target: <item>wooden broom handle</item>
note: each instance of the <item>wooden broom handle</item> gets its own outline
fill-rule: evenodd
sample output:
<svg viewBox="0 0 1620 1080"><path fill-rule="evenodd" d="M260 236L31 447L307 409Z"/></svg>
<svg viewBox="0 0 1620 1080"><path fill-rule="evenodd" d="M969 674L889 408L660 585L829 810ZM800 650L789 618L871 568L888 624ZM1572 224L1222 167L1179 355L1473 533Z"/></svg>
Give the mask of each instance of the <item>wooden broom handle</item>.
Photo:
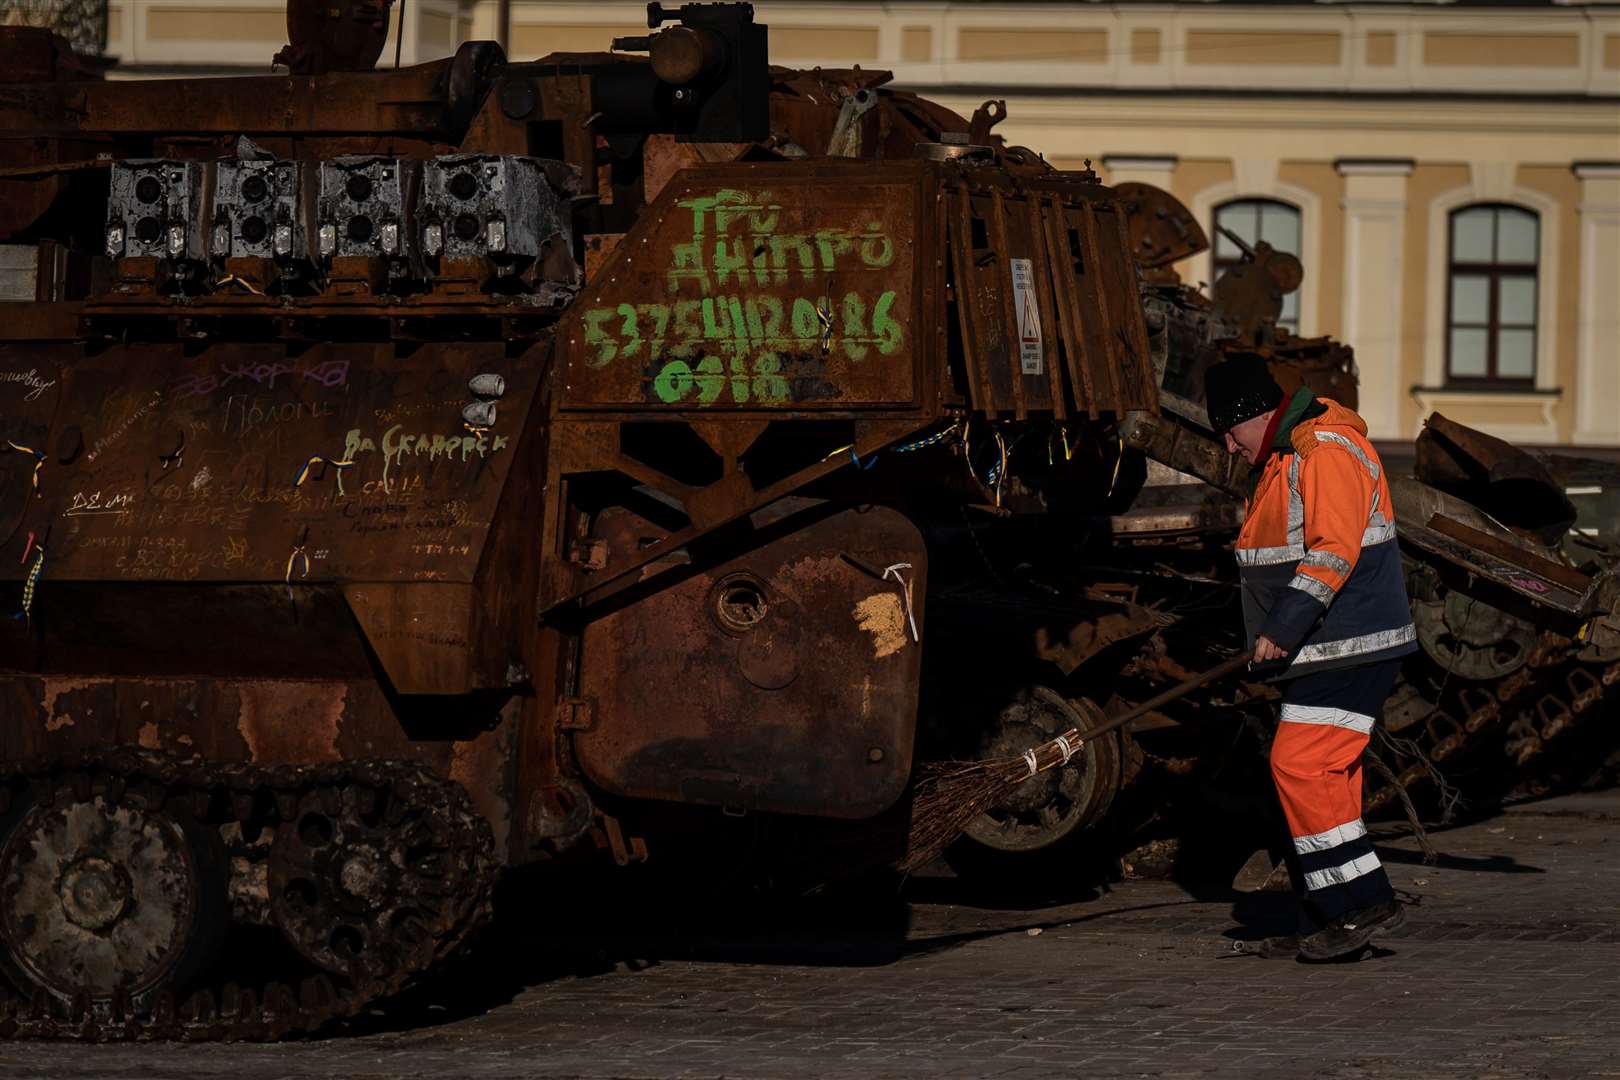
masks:
<svg viewBox="0 0 1620 1080"><path fill-rule="evenodd" d="M1082 741L1113 731L1206 684L1231 674L1245 667L1252 658L1252 651L1246 651L1218 665L1192 677L1118 716L1109 719L1100 725L1084 732L1074 729L1064 735L1072 741L1076 736Z"/></svg>

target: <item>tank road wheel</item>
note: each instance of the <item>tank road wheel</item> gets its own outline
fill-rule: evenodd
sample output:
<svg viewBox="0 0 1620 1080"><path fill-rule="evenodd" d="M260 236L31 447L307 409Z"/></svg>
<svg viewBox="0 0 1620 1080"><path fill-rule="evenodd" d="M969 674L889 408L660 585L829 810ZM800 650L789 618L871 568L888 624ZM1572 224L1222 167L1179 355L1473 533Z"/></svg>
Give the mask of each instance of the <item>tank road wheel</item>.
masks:
<svg viewBox="0 0 1620 1080"><path fill-rule="evenodd" d="M64 1004L87 995L93 1003L121 998L138 1005L155 989L183 984L210 959L225 924L225 890L214 858L195 830L160 809L128 801L114 804L100 794L88 799L40 798L20 816L0 847L0 940L7 969L27 991L43 990Z"/></svg>
<svg viewBox="0 0 1620 1080"><path fill-rule="evenodd" d="M1120 758L1117 732L1086 742L1066 766L1049 770L1025 781L1005 801L976 818L947 856L952 868L968 877L1031 870L1062 850L1105 814L1119 788ZM1070 728L1091 728L1105 719L1099 708L1087 701L1072 702L1044 685L1022 689L998 712L980 742L979 757L986 759L1014 758Z"/></svg>
<svg viewBox="0 0 1620 1080"><path fill-rule="evenodd" d="M477 916L473 897L480 896L480 862L449 817L405 798L393 786L348 785L323 788L304 796L292 821L279 825L272 845L268 877L273 921L305 958L329 971L359 982L401 979L421 971L453 950Z"/></svg>
<svg viewBox="0 0 1620 1080"><path fill-rule="evenodd" d="M1504 611L1455 591L1448 591L1441 600L1423 601L1413 605L1418 640L1432 661L1444 671L1472 681L1487 681L1506 677L1526 664L1537 638L1534 628Z"/></svg>

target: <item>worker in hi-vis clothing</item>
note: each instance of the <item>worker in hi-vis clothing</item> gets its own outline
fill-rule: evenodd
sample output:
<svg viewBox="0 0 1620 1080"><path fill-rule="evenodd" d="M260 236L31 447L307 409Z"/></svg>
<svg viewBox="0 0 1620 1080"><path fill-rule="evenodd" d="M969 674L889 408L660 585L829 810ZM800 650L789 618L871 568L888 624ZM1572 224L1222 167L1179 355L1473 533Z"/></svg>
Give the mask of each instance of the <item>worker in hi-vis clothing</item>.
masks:
<svg viewBox="0 0 1620 1080"><path fill-rule="evenodd" d="M1300 957L1316 961L1359 955L1372 936L1400 925L1404 915L1362 823L1362 753L1399 672L1400 658L1416 650L1387 480L1363 420L1354 412L1302 388L1286 396L1258 357L1237 357L1212 366L1204 378L1209 419L1231 454L1242 454L1252 467L1250 497L1236 547L1244 616L1255 672L1282 682L1281 720L1271 753L1271 771L1292 839L1289 868L1301 900Z"/></svg>

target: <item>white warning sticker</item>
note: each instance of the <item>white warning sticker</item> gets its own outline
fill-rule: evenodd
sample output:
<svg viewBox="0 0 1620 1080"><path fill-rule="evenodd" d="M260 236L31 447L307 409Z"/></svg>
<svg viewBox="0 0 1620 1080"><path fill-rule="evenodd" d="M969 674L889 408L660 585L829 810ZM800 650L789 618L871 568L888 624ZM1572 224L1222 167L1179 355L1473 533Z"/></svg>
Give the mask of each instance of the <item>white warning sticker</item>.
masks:
<svg viewBox="0 0 1620 1080"><path fill-rule="evenodd" d="M1041 375L1044 371L1044 355L1040 316L1038 307L1032 260L1014 258L1009 260L1012 279L1020 349L1021 372L1025 375Z"/></svg>

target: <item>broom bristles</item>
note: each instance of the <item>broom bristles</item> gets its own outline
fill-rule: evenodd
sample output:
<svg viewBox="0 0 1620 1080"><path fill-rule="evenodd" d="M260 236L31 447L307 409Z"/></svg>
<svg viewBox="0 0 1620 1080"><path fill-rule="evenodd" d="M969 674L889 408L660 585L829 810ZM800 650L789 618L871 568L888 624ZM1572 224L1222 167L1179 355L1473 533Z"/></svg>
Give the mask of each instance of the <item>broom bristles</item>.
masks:
<svg viewBox="0 0 1620 1080"><path fill-rule="evenodd" d="M976 817L1005 800L1018 786L1034 775L1025 756L997 761L947 761L923 763L918 766L906 852L897 865L903 873L913 873L935 860L962 834ZM1036 773L1064 761L1056 740L1036 749ZM1050 746L1054 754L1042 754Z"/></svg>
<svg viewBox="0 0 1620 1080"><path fill-rule="evenodd" d="M932 862L961 835L978 815L1002 802L1021 784L1041 772L1067 763L1087 740L1104 735L1216 679L1234 673L1251 661L1252 651L1245 651L1121 714L1083 732L1073 727L1019 757L997 761L923 763L917 766L907 851L896 866L908 874Z"/></svg>

